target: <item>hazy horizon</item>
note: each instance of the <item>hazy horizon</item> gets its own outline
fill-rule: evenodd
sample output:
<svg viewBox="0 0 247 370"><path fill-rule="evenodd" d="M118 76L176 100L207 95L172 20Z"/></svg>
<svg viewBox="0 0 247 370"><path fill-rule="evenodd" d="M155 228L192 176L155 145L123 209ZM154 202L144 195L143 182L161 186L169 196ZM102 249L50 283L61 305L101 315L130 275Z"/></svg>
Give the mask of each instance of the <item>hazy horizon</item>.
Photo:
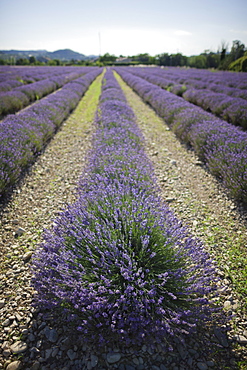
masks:
<svg viewBox="0 0 247 370"><path fill-rule="evenodd" d="M247 2L243 0L231 1L217 1L209 0L202 4L195 0L170 2L166 0L143 1L139 0L128 0L121 2L111 0L90 2L77 0L43 1L38 3L28 0L0 0L0 50L41 50L54 51L62 49L69 49L87 55L102 55L106 53L129 56L144 53L155 55L166 52L170 54L179 52L186 56L197 55L207 50L216 52L224 41L230 48L234 40L238 40L247 45Z"/></svg>

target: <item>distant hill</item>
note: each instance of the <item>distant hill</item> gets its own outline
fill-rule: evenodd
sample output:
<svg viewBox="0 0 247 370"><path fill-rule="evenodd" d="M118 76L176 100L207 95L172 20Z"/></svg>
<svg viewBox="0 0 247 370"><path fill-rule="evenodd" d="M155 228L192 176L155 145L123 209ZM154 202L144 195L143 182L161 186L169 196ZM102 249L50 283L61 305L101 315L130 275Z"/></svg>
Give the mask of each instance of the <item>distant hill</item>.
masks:
<svg viewBox="0 0 247 370"><path fill-rule="evenodd" d="M83 54L74 51L70 49L62 49L64 50L59 50L52 52L50 52L46 50L25 50L27 51L19 50L0 50L0 57L4 57L2 56L8 57L23 58L27 58L33 56L38 60L42 60L43 61L45 59L49 60L58 59L62 61L71 61L72 59L77 61L84 60L90 60L95 59L99 56L93 55L91 55L87 56Z"/></svg>

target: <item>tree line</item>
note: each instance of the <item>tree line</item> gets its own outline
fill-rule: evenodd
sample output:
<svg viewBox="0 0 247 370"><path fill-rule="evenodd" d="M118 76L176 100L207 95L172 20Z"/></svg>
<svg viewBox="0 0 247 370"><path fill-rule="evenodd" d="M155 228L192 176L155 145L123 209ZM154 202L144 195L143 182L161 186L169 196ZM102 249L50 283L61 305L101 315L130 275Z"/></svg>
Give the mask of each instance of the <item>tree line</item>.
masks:
<svg viewBox="0 0 247 370"><path fill-rule="evenodd" d="M99 62L103 65L110 65L114 64L131 65L139 64L165 66L178 66L183 67L183 66L202 69L207 69L211 68L223 70L243 71L247 72L247 49L241 41L234 40L231 48L228 52L228 44L224 42L221 43L221 46L217 52L213 52L209 50L205 50L201 55L186 56L181 53L170 54L168 53L164 53L152 56L146 53L125 57L121 55L119 58L113 55L107 53L99 58Z"/></svg>
<svg viewBox="0 0 247 370"><path fill-rule="evenodd" d="M171 54L167 53L163 53L153 56L147 53L145 53L129 56L125 56L121 55L118 57L112 54L106 53L95 60L88 60L84 61L72 60L65 62L58 59L49 60L45 62L38 61L33 55L28 58L21 58L13 60L9 59L0 59L0 64L31 65L52 65L56 66L61 65L72 65L91 66L96 65L100 66L113 65L134 65L141 64L148 65L189 67L203 69L212 69L227 70L247 72L247 49L241 41L234 40L230 49L229 48L227 43L223 41L217 52L213 52L209 50L205 50L201 55L186 56L181 53L177 53Z"/></svg>

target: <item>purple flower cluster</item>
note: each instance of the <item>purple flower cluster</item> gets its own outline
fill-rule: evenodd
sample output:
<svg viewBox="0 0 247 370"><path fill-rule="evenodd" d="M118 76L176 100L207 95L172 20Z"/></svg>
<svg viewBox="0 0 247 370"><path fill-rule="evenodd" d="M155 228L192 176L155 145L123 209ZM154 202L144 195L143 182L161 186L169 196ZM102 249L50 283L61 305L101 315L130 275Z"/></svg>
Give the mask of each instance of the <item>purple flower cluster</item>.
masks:
<svg viewBox="0 0 247 370"><path fill-rule="evenodd" d="M197 77L198 73L194 70L189 72L185 71L188 78L182 77L185 73L184 71L179 69L177 70L171 69L165 70L154 68L133 68L128 71L140 77L177 95L182 97L191 103L195 104L229 122L247 129L247 90L243 90L222 85L213 84L207 81L207 78ZM202 74L201 70L198 75ZM208 78L210 82L210 74ZM213 88L217 86L217 90Z"/></svg>
<svg viewBox="0 0 247 370"><path fill-rule="evenodd" d="M179 85L185 91L192 88L197 89L205 89L231 96L231 97L240 98L247 100L247 73L241 73L240 74L224 71L212 72L207 70L189 69L169 67L164 69L160 68L144 68L138 67L133 71L139 76L148 80L148 81L156 84L176 94ZM174 86L178 86L174 91L172 91Z"/></svg>
<svg viewBox="0 0 247 370"><path fill-rule="evenodd" d="M0 82L0 90L1 94L3 92L9 91L18 86L24 85L22 84L24 83L16 79L10 79L12 80L8 80L6 81Z"/></svg>
<svg viewBox="0 0 247 370"><path fill-rule="evenodd" d="M236 125L242 126L245 129L247 129L247 100L240 98L234 98L222 93L215 93L209 90L188 89L182 96L186 100L203 108L203 109L211 112L227 121Z"/></svg>
<svg viewBox="0 0 247 370"><path fill-rule="evenodd" d="M174 341L196 330L198 324L210 318L212 307L206 296L214 291L215 283L214 269L211 261L200 242L191 237L160 198L152 167L145 153L143 136L136 124L133 112L127 104L122 91L116 81L110 69L105 74L100 102L96 119L96 130L93 141L93 148L90 153L88 166L78 185L78 200L71 205L55 220L53 228L45 233L44 240L33 259L33 286L37 292L36 305L49 309L58 309L72 317L85 342L100 346L117 344L118 346L139 345L144 343L159 344L171 348Z"/></svg>
<svg viewBox="0 0 247 370"><path fill-rule="evenodd" d="M71 67L65 66L60 66L56 67L52 66L27 66L29 67L21 66L0 66L0 91L6 91L10 90L15 87L19 86L23 84L29 84L38 81L50 78L59 77L57 76L65 77L68 75L76 74L87 73L88 67L77 67L73 66Z"/></svg>
<svg viewBox="0 0 247 370"><path fill-rule="evenodd" d="M217 175L231 195L240 201L247 202L247 133L241 130L241 129L215 117L211 114L177 96L172 94L156 85L150 83L141 78L127 72L125 68L117 67L116 70L129 85L147 102L151 105L162 118L169 124L180 140L192 146L203 161L205 161L211 172Z"/></svg>
<svg viewBox="0 0 247 370"><path fill-rule="evenodd" d="M83 75L90 72L94 68L86 67L81 67L81 69L76 68L75 72L70 68L67 70L63 68L61 71L54 70L53 75L51 75L51 71L49 69L49 77L47 78L40 78L44 77L44 71L42 75L41 75L39 80L32 83L26 84L21 84L21 86L14 87L12 90L4 91L0 91L0 118L8 114L14 113L18 111L28 105L32 102L41 98L51 93L57 89L63 86L67 83L73 80L78 78ZM35 72L35 66L33 71ZM10 81L16 81L15 79Z"/></svg>
<svg viewBox="0 0 247 370"><path fill-rule="evenodd" d="M246 92L247 86L247 73L240 73L225 71L218 71L202 70L191 68L188 69L180 68L169 67L164 69L156 68L152 68L154 74L164 78L170 78L177 83L184 84L191 86L197 89L205 89L218 86L220 90L225 87L227 94L231 95L238 92Z"/></svg>
<svg viewBox="0 0 247 370"><path fill-rule="evenodd" d="M24 167L33 161L34 157L42 148L46 142L53 134L67 116L77 105L81 97L95 78L102 70L98 68L93 69L89 69L89 73L79 78L74 82L69 82L61 89L55 93L50 95L16 115L8 115L0 124L0 196L7 190L9 186L14 184L19 177Z"/></svg>
<svg viewBox="0 0 247 370"><path fill-rule="evenodd" d="M0 92L0 118L1 118L8 114L14 113L20 110L29 104L30 104L30 101L27 95L20 91L12 90L11 91L5 92Z"/></svg>

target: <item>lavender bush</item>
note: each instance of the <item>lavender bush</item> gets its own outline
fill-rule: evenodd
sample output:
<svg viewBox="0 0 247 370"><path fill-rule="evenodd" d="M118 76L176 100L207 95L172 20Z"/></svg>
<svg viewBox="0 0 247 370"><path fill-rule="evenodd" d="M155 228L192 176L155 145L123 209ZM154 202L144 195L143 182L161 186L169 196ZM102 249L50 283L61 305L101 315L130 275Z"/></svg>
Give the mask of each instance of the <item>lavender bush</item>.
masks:
<svg viewBox="0 0 247 370"><path fill-rule="evenodd" d="M230 194L235 198L247 202L247 134L238 130L233 127L230 131L228 125L222 122L218 122L216 130L215 127L211 121L205 122L192 125L188 133L189 139L201 159L206 160L207 165L211 173L220 179L225 187L230 190Z"/></svg>
<svg viewBox="0 0 247 370"><path fill-rule="evenodd" d="M0 92L4 92L9 91L18 86L21 86L23 83L21 81L13 79L14 80L9 80L0 82Z"/></svg>
<svg viewBox="0 0 247 370"><path fill-rule="evenodd" d="M201 243L188 235L186 231L165 204L161 201L151 165L144 151L144 138L135 123L135 118L132 111L126 102L122 92L111 71L106 71L96 122L96 131L87 169L78 186L78 200L68 207L55 221L54 227L45 233L43 242L33 259L33 285L37 293L35 304L47 309L57 309L71 316L85 342L94 346L114 345L121 346L149 344L159 344L171 349L175 339L183 339L184 335L194 332L198 326L211 317L212 308L206 296L215 290L215 278L213 266Z"/></svg>
<svg viewBox="0 0 247 370"><path fill-rule="evenodd" d="M247 129L247 100L240 98L236 98L228 96L222 93L215 93L209 90L200 90L190 89L182 94L183 98L192 103L200 106L204 109L213 113L227 121L236 125L242 126L243 128Z"/></svg>
<svg viewBox="0 0 247 370"><path fill-rule="evenodd" d="M20 110L34 101L38 100L60 88L66 84L88 73L94 69L94 67L88 67L87 70L84 66L79 69L78 68L74 71L69 68L67 70L63 68L60 72L56 69L54 71L52 76L50 69L48 70L49 74L49 78L40 78L45 76L43 71L43 74L39 76L39 80L32 83L26 84L21 84L21 86L15 87L10 91L0 92L0 118L8 114L14 113Z"/></svg>
<svg viewBox="0 0 247 370"><path fill-rule="evenodd" d="M69 82L60 90L28 108L17 115L8 115L0 124L0 196L12 185L16 182L25 166L33 161L34 157L42 148L46 142L54 133L68 115L77 105L81 97L86 91L89 86L96 77L102 70L97 68L77 79L77 83Z"/></svg>
<svg viewBox="0 0 247 370"><path fill-rule="evenodd" d="M223 183L231 196L240 201L247 203L247 160L247 133L240 128L234 126L193 105L179 97L168 92L155 85L148 82L141 78L127 72L126 69L118 67L116 70L129 85L147 102L151 105L162 118L167 122L178 137L184 142L192 146L203 161L205 161L211 172L215 174Z"/></svg>
<svg viewBox="0 0 247 370"><path fill-rule="evenodd" d="M246 92L247 86L247 73L238 73L226 71L221 71L201 70L193 68L185 69L181 68L168 67L164 69L160 68L148 68L150 73L165 78L169 78L177 83L186 84L198 89L208 89L208 86L213 87L217 86L222 89L227 88L223 91L231 96L233 91L237 92Z"/></svg>
<svg viewBox="0 0 247 370"><path fill-rule="evenodd" d="M247 127L247 102L245 98L247 93L247 91L223 85L219 85L208 82L210 75L206 78L200 70L199 74L195 69L191 72L173 69L164 70L156 68L132 68L127 71L138 76L179 96L181 96L188 101L203 108L204 110L209 111L223 119L238 126L242 126L245 130ZM188 78L180 77L185 74ZM239 80L236 76L234 80ZM215 85L218 89L214 89ZM217 92L210 91L212 90Z"/></svg>
<svg viewBox="0 0 247 370"><path fill-rule="evenodd" d="M10 85L8 89L24 84L25 85L34 83L35 81L39 81L50 78L51 79L59 77L63 77L63 84L67 82L71 79L74 79L79 76L75 74L80 74L87 73L91 68L91 70L96 67L79 67L71 66L73 67L63 66L27 66L28 67L22 66L0 66L0 91L2 83ZM67 76L71 76L68 81ZM7 91L5 85L4 90Z"/></svg>
<svg viewBox="0 0 247 370"><path fill-rule="evenodd" d="M29 99L23 92L19 91L13 91L13 90L6 93L4 93L0 92L0 118L8 114L14 113L20 110L29 104Z"/></svg>

